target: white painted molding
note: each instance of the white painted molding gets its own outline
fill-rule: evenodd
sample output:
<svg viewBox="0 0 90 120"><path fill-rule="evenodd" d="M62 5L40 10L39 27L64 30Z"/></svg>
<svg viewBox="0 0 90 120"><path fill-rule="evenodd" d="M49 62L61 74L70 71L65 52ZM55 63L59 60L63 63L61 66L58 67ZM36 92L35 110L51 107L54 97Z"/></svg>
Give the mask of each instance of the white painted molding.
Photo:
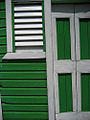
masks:
<svg viewBox="0 0 90 120"><path fill-rule="evenodd" d="M6 6L6 22L7 36L7 52L9 53L13 52L13 44L12 31L12 13L11 0L5 0Z"/></svg>
<svg viewBox="0 0 90 120"><path fill-rule="evenodd" d="M6 58L7 60L14 59L42 59L46 58L45 52L32 52L28 53L8 53L3 57L4 61Z"/></svg>
<svg viewBox="0 0 90 120"><path fill-rule="evenodd" d="M57 120L90 120L90 112L67 112L69 113L65 113L57 114L56 116Z"/></svg>
<svg viewBox="0 0 90 120"><path fill-rule="evenodd" d="M51 24L51 0L44 0L44 7L45 21L45 26L46 40L46 54L47 68L47 81L48 95L48 109L49 111L48 112L49 120L55 120L55 115L54 100L54 90L53 85L54 75L53 70L54 66L53 61L53 53L52 48L53 44L52 46L53 42L52 44L52 38L51 29L52 31Z"/></svg>

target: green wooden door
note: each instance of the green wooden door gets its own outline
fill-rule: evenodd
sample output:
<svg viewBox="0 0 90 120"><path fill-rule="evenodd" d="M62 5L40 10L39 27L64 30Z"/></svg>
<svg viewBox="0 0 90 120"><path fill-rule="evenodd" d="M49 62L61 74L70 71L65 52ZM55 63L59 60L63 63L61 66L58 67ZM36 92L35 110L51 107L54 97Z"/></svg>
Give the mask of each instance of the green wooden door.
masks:
<svg viewBox="0 0 90 120"><path fill-rule="evenodd" d="M90 59L90 33L90 9L89 5L66 5L62 5L58 4L57 6L55 5L52 6L52 12L53 10L52 16L52 20L53 30L52 28L53 36L53 48L54 56L53 54L54 64L54 83L55 99L56 119L57 120L83 120L87 119L88 120L90 119Z"/></svg>

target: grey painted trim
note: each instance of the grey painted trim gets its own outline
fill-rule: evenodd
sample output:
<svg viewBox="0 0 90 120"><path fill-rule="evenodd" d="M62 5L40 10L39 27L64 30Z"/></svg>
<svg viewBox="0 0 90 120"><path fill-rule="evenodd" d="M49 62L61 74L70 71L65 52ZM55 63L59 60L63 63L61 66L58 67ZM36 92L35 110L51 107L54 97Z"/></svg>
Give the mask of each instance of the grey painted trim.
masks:
<svg viewBox="0 0 90 120"><path fill-rule="evenodd" d="M54 100L54 93L53 88L54 90L53 85L53 81L54 79L53 72L54 74L53 69L54 68L53 61L53 53L52 49L53 51L52 46L53 42L52 44L52 40L51 35L52 37L51 30L52 30L51 25L51 0L44 0L44 5L45 19L45 26L46 40L46 54L47 68L47 80L48 94L48 107L49 111L48 112L49 116L49 120L55 120L55 115Z"/></svg>
<svg viewBox="0 0 90 120"><path fill-rule="evenodd" d="M30 52L26 53L8 53L2 58L4 59L8 59L6 60L13 59L42 59L46 58L45 52Z"/></svg>
<svg viewBox="0 0 90 120"><path fill-rule="evenodd" d="M56 116L57 120L90 120L90 112L66 112L68 113L64 113L58 114Z"/></svg>
<svg viewBox="0 0 90 120"><path fill-rule="evenodd" d="M57 83L58 79L58 74L61 73L59 74L66 73L71 73L72 75L72 87L73 103L73 112L76 112L77 110L77 98L76 83L76 76L75 78L76 74L76 63L75 61L71 61L74 60L75 60L75 40L74 27L74 11L71 9L73 12L73 13L70 13L64 10L67 10L67 6L63 6L64 8L59 8L59 10L61 9L61 12L53 12L52 15L52 22L53 28L52 26L53 39L54 59L54 81L55 97L56 113L58 114L60 113L61 115L59 106L59 98L58 81ZM71 60L64 60L57 60L57 41L56 26L56 18L70 18L70 24L71 40ZM70 8L72 8L71 5ZM72 33L73 30L73 35Z"/></svg>
<svg viewBox="0 0 90 120"><path fill-rule="evenodd" d="M6 6L6 24L7 28L6 26L7 30L7 52L9 53L13 52L13 44L12 31L12 13L11 0L5 0Z"/></svg>
<svg viewBox="0 0 90 120"><path fill-rule="evenodd" d="M81 75L78 71L77 74L77 88L78 94L77 92L78 96L78 112L81 112Z"/></svg>
<svg viewBox="0 0 90 120"><path fill-rule="evenodd" d="M2 114L2 110L1 99L1 94L0 97L0 120L3 120Z"/></svg>
<svg viewBox="0 0 90 120"><path fill-rule="evenodd" d="M90 73L90 60L81 60L77 62L77 71L81 73Z"/></svg>

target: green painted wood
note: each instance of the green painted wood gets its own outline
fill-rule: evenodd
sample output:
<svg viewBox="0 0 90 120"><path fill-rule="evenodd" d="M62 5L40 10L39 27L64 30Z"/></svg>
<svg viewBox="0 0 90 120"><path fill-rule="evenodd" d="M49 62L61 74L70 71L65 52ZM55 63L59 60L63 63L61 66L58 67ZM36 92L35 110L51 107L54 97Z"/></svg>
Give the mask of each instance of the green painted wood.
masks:
<svg viewBox="0 0 90 120"><path fill-rule="evenodd" d="M60 112L68 112L72 111L72 86L71 88L72 84L71 79L71 74L59 74L58 78L59 88L59 100L60 108Z"/></svg>
<svg viewBox="0 0 90 120"><path fill-rule="evenodd" d="M23 87L28 88L28 87L31 88L29 87L36 88L34 87L39 88L46 88L47 86L47 81L45 80L0 80L0 86L6 88L25 88Z"/></svg>
<svg viewBox="0 0 90 120"><path fill-rule="evenodd" d="M6 28L0 28L0 38L2 36L6 36Z"/></svg>
<svg viewBox="0 0 90 120"><path fill-rule="evenodd" d="M65 86L66 82L65 79L65 75L60 75L58 76L59 88L59 104L60 112L66 112L67 110L67 109L66 106L67 108L66 101L66 91Z"/></svg>
<svg viewBox="0 0 90 120"><path fill-rule="evenodd" d="M80 54L82 60L83 59L90 59L90 47L89 49L90 44L89 46L90 40L90 32L89 34L90 30L89 32L88 30L90 26L90 24L88 24L88 20L90 23L90 18L89 20L87 19L84 19L80 20L80 52L81 56Z"/></svg>
<svg viewBox="0 0 90 120"><path fill-rule="evenodd" d="M41 72L43 71L38 72L34 71L36 72L0 72L0 79L46 79L46 72L45 71Z"/></svg>
<svg viewBox="0 0 90 120"><path fill-rule="evenodd" d="M3 11L0 11L0 19L5 18L6 18L6 15L5 10L1 10Z"/></svg>
<svg viewBox="0 0 90 120"><path fill-rule="evenodd" d="M90 60L90 18L88 21L88 34L87 32L88 36L88 57Z"/></svg>
<svg viewBox="0 0 90 120"><path fill-rule="evenodd" d="M7 111L7 112L12 111L12 112L15 111L13 112L17 111L26 112L24 111L29 112L35 112L33 111L37 112L35 111L40 112L45 112L46 111L47 113L48 109L48 105L18 105L14 104L16 105L12 104L2 104L2 108L4 112Z"/></svg>
<svg viewBox="0 0 90 120"><path fill-rule="evenodd" d="M57 35L57 48L58 60L66 59L70 59L71 58L71 54L70 50L71 52L70 43L70 26L69 19L57 19L56 21Z"/></svg>
<svg viewBox="0 0 90 120"><path fill-rule="evenodd" d="M67 107L67 113L69 111L73 112L73 108L72 105L73 107L72 102L72 79L70 74L66 74L68 75L65 75L66 83L66 93Z"/></svg>
<svg viewBox="0 0 90 120"><path fill-rule="evenodd" d="M82 74L81 77L81 96L82 100L81 98L82 107L82 111L90 111L90 90L89 92L90 88L89 90L90 86L90 74Z"/></svg>
<svg viewBox="0 0 90 120"><path fill-rule="evenodd" d="M4 120L48 120L48 113L46 112L3 112Z"/></svg>
<svg viewBox="0 0 90 120"><path fill-rule="evenodd" d="M7 41L6 42L6 37L0 37L0 45L6 45Z"/></svg>
<svg viewBox="0 0 90 120"><path fill-rule="evenodd" d="M5 2L0 2L0 10L6 9L5 8Z"/></svg>
<svg viewBox="0 0 90 120"><path fill-rule="evenodd" d="M2 54L0 54L0 62L2 62L2 58L5 56Z"/></svg>
<svg viewBox="0 0 90 120"><path fill-rule="evenodd" d="M7 71L11 70L14 71L12 70L16 71L14 70L21 71L25 70L23 71L28 70L35 70L33 71L37 70L41 70L39 71L46 70L46 63L38 63L34 62L36 63L4 63L0 64L0 70L2 71L3 70Z"/></svg>
<svg viewBox="0 0 90 120"><path fill-rule="evenodd" d="M90 0L52 0L52 3L60 3L58 2L63 3L86 3L90 2Z"/></svg>
<svg viewBox="0 0 90 120"><path fill-rule="evenodd" d="M63 53L64 49L64 44L63 31L63 21L60 20L62 19L57 19L56 23L57 29L57 50L58 60L63 59L64 59L64 51Z"/></svg>
<svg viewBox="0 0 90 120"><path fill-rule="evenodd" d="M43 105L41 104L47 104L48 102L47 96L2 96L2 103L13 104L34 104L32 105L37 104Z"/></svg>
<svg viewBox="0 0 90 120"><path fill-rule="evenodd" d="M6 27L6 19L0 19L0 28L2 28Z"/></svg>
<svg viewBox="0 0 90 120"><path fill-rule="evenodd" d="M14 95L12 96L19 95L26 95L24 96L30 95L34 95L32 96L37 95L41 95L42 96L47 95L47 88L0 88L1 94L5 96L10 95Z"/></svg>
<svg viewBox="0 0 90 120"><path fill-rule="evenodd" d="M7 52L7 48L4 44L3 46L0 46L0 54L3 54Z"/></svg>
<svg viewBox="0 0 90 120"><path fill-rule="evenodd" d="M68 18L66 21L65 19L64 26L64 37L63 35L64 39L64 48L65 54L64 52L65 55L65 59L70 59L71 57L71 48L70 35L70 23Z"/></svg>

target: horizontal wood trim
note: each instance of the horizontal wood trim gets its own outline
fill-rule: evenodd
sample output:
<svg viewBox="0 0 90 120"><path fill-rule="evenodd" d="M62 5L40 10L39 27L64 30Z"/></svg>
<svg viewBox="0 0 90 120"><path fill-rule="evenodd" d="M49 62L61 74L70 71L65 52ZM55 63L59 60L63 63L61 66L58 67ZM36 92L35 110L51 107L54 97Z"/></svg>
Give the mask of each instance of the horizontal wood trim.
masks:
<svg viewBox="0 0 90 120"><path fill-rule="evenodd" d="M13 119L18 120L48 120L48 113L46 112L3 112L3 117L4 119L15 120Z"/></svg>
<svg viewBox="0 0 90 120"><path fill-rule="evenodd" d="M45 59L46 57L46 56L45 52L28 52L24 53L8 53L2 58L5 59L9 60L12 59L14 60L19 59Z"/></svg>
<svg viewBox="0 0 90 120"><path fill-rule="evenodd" d="M64 113L60 114L62 113L56 115L57 120L63 119L64 120L89 120L90 116L90 112L66 112L68 113Z"/></svg>
<svg viewBox="0 0 90 120"><path fill-rule="evenodd" d="M25 95L23 96L32 95L41 95L42 96L47 95L47 88L0 88L1 92L1 95L14 95L12 96L17 95Z"/></svg>
<svg viewBox="0 0 90 120"><path fill-rule="evenodd" d="M7 52L7 47L5 46L0 46L0 54L3 53L3 54Z"/></svg>
<svg viewBox="0 0 90 120"><path fill-rule="evenodd" d="M5 87L10 88L8 87L13 88L13 87L16 88L25 88L29 87L30 88L31 87L36 88L34 87L38 88L41 87L39 88L47 87L47 81L45 80L0 80L0 85L1 87Z"/></svg>
<svg viewBox="0 0 90 120"><path fill-rule="evenodd" d="M2 63L1 62L0 67L1 72L3 70L7 71L11 70L14 71L12 70L16 71L15 70L19 71L20 69L21 71L25 70L23 71L28 70L46 70L46 63Z"/></svg>
<svg viewBox="0 0 90 120"><path fill-rule="evenodd" d="M46 72L45 71L35 72L37 71L33 72L0 72L0 79L46 79L47 77L46 76Z"/></svg>
<svg viewBox="0 0 90 120"><path fill-rule="evenodd" d="M41 110L41 112L48 111L48 105L21 105L7 104L2 104L2 106L4 113L6 111L10 112L8 111L16 111L14 112L18 111L22 112L20 111L25 112L23 111L31 112L35 112L33 111L37 112L36 111L40 112Z"/></svg>
<svg viewBox="0 0 90 120"><path fill-rule="evenodd" d="M47 96L2 96L2 103L6 103L10 104L8 103L13 104L41 104L39 105L43 104L47 104L48 102Z"/></svg>

